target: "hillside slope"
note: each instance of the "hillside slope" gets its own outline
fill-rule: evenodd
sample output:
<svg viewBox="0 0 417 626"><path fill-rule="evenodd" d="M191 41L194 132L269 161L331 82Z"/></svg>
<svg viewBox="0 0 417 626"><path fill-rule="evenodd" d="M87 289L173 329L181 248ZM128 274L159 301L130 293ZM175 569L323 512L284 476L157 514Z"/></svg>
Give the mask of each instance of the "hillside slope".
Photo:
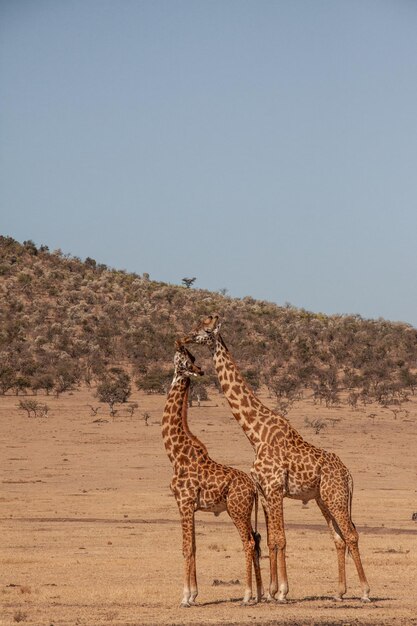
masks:
<svg viewBox="0 0 417 626"><path fill-rule="evenodd" d="M384 403L399 402L417 386L414 370L417 364L417 331L409 325L381 320L367 320L357 316L326 316L249 298L235 299L216 293L151 281L148 276L110 269L90 258L84 261L27 241L21 244L9 237L0 237L0 289L1 299L0 322L0 393L42 389L61 392L83 383L90 384L100 379L111 365L126 367L143 388L163 388L170 375L174 338L186 333L200 317L215 311L224 319L224 336L241 368L252 385L266 384L284 408L306 388L312 389L318 400L331 404L338 401L340 390L347 390L350 403L372 398ZM203 366L208 364L208 355L202 353Z"/></svg>

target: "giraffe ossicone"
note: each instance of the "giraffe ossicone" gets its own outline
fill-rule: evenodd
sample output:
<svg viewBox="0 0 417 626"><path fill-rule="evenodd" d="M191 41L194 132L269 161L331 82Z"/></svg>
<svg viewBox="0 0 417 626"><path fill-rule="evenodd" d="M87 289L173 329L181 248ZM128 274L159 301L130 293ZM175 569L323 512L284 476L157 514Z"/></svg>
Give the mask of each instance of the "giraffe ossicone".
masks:
<svg viewBox="0 0 417 626"><path fill-rule="evenodd" d="M267 525L270 563L270 574L269 599L274 599L278 591L278 601L285 601L289 589L286 568L286 542L283 512L283 498L288 497L306 502L315 499L328 525L336 546L338 561L338 589L335 598L341 600L346 591L345 554L347 548L354 560L362 589L362 601L369 601L369 587L361 561L358 545L358 534L351 518L351 509L353 489L353 481L349 471L336 454L320 449L304 440L287 419L279 415L263 404L246 383L220 334L220 317L214 313L200 322L182 341L183 345L191 343L206 344L212 353L215 369L221 386L235 418L241 426L255 451L255 458L251 472L260 492Z"/></svg>

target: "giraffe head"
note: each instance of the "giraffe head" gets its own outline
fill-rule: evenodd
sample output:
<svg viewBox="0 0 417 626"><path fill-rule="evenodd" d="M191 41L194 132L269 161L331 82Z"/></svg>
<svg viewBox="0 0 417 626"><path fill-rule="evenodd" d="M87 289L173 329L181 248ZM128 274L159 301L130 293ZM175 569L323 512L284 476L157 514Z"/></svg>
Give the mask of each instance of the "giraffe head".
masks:
<svg viewBox="0 0 417 626"><path fill-rule="evenodd" d="M194 343L212 346L214 345L221 326L220 318L216 313L207 317L198 324L187 336L182 339L182 343Z"/></svg>
<svg viewBox="0 0 417 626"><path fill-rule="evenodd" d="M195 364L195 358L188 350L180 341L176 341L175 345L176 349L174 359L175 377L193 377L202 376L204 373L200 367Z"/></svg>

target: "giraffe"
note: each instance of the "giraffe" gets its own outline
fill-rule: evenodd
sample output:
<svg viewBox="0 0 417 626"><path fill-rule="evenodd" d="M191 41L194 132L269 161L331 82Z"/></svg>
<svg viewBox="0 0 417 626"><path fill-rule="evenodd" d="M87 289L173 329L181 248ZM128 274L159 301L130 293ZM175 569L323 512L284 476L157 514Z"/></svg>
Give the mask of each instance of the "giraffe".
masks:
<svg viewBox="0 0 417 626"><path fill-rule="evenodd" d="M188 607L195 603L198 592L196 572L195 511L213 512L216 516L227 510L238 531L244 548L246 567L246 585L243 603L248 604L252 597L252 562L255 570L256 588L256 601L260 601L263 594L260 566L260 535L252 529L251 514L255 502L255 529L257 510L257 495L256 486L250 476L239 470L217 463L210 458L206 447L189 429L187 421L187 407L190 383L190 376L204 375L202 371L195 363L195 359L187 349L177 343L174 361L174 376L167 398L162 420L162 434L167 454L173 466L173 477L171 483L171 489L176 499L181 519L183 539L183 553L185 565L182 607Z"/></svg>
<svg viewBox="0 0 417 626"><path fill-rule="evenodd" d="M221 323L218 315L210 315L181 340L183 344L194 343L207 345L211 351L219 381L235 418L241 426L255 451L255 458L251 473L258 487L265 513L270 563L270 584L267 599L273 602L278 591L278 602L285 602L289 590L286 568L286 543L283 512L283 498L288 497L306 502L315 499L326 521L336 546L338 565L338 590L334 599L341 601L346 591L345 554L348 550L353 557L362 589L362 601L369 602L369 587L361 561L358 545L358 534L352 521L351 512L353 485L351 474L336 454L318 448L305 441L286 419L272 411L261 402L245 382L240 372L219 332Z"/></svg>

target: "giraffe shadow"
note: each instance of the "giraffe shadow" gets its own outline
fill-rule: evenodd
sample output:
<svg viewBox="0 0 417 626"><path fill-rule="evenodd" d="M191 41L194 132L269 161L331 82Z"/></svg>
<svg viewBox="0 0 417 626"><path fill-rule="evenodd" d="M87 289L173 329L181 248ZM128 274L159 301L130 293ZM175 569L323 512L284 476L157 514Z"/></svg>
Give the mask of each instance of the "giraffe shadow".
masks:
<svg viewBox="0 0 417 626"><path fill-rule="evenodd" d="M345 597L343 602L336 601L333 596L318 596L308 596L304 598L294 599L289 599L284 603L275 602L284 606L285 606L318 601L332 603L334 608L355 608L359 609L366 605L357 597ZM240 605L243 608L252 608L264 604L269 604L265 598L258 603L243 604L241 598L226 598L204 602L198 602L197 607L204 607L228 604ZM380 602L392 601L394 598L386 597L371 597L371 605ZM346 602L358 602L353 606Z"/></svg>
<svg viewBox="0 0 417 626"><path fill-rule="evenodd" d="M220 599L211 601L203 602L199 602L195 605L199 607L213 606L232 603L233 604L240 605L238 604L243 602L241 598L223 598L225 599ZM252 605L250 606L254 606L256 605Z"/></svg>
<svg viewBox="0 0 417 626"><path fill-rule="evenodd" d="M347 602L358 602L358 607L366 606L359 597L355 596L344 597L343 602L336 601L333 596L318 596L309 596L295 600L291 600L291 602L301 603L321 601L327 602L331 602L337 608L347 608ZM371 603L390 601L394 598L387 597L371 597ZM348 604L349 608L355 608Z"/></svg>

